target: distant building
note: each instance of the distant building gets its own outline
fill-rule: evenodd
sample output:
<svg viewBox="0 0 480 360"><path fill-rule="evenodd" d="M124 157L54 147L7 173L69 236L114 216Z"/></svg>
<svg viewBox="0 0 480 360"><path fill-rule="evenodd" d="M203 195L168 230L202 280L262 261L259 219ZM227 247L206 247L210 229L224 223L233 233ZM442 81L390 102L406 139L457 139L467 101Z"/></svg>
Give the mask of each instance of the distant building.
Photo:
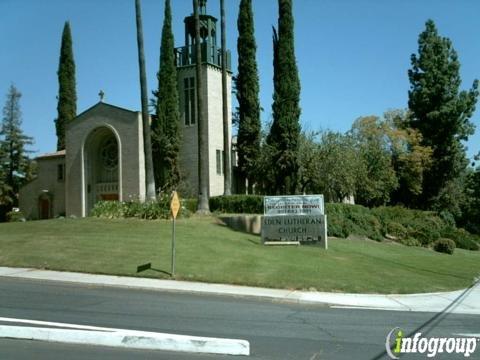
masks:
<svg viewBox="0 0 480 360"><path fill-rule="evenodd" d="M145 199L145 175L141 113L110 105L101 101L66 124L66 149L55 153L43 155L37 158L38 166L38 177L21 188L19 196L20 208L26 217L32 219L44 219L63 215L88 216L96 202L103 200L114 200ZM204 117L208 123L208 173L209 195L214 196L224 194L222 89L221 72L221 50L217 46L216 38L217 28L217 18L206 14L205 0L200 12L203 78L202 84L204 95ZM198 134L196 100L196 85L194 38L194 16L187 16L185 20L185 46L176 49L177 74L180 106L180 126L182 141L180 153L180 164L183 174L193 193L198 193ZM228 71L227 93L231 94L230 52L227 52L227 66ZM229 124L231 124L231 95L228 99Z"/></svg>

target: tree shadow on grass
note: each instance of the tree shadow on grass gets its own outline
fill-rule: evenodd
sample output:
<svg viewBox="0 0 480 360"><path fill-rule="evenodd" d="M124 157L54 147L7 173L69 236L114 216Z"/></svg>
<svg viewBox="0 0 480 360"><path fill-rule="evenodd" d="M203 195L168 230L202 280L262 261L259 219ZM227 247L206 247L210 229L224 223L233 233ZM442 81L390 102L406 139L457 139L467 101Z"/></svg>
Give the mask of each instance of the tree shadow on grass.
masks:
<svg viewBox="0 0 480 360"><path fill-rule="evenodd" d="M217 220L219 221L215 221L214 224L223 228L226 228L234 232L250 235L254 235L253 234L247 231L243 231L241 230L230 226L225 223L220 219ZM249 238L245 240L257 246L262 245L261 242L262 241L256 241L250 238Z"/></svg>
<svg viewBox="0 0 480 360"><path fill-rule="evenodd" d="M253 220L247 220L247 218L240 216L232 216L234 217L226 216L218 216L215 224L220 225L218 226L226 227L234 231L248 234L252 234L259 235L259 225Z"/></svg>
<svg viewBox="0 0 480 360"><path fill-rule="evenodd" d="M452 311L458 307L468 296L475 286L480 286L480 281L478 280L474 282L467 288L456 298L446 307L441 311L437 313L432 317L421 325L403 337L413 337L416 333L421 332L423 337L425 337L431 332L446 318L450 315ZM375 356L370 360L378 360L384 358L388 354L386 349ZM392 351L395 346L395 341L391 347Z"/></svg>

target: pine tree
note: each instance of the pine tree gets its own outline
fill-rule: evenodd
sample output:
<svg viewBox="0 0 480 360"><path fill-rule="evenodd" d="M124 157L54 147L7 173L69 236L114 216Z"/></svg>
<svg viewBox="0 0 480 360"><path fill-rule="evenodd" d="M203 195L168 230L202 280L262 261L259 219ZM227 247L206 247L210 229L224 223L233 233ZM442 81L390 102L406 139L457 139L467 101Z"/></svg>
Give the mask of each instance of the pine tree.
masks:
<svg viewBox="0 0 480 360"><path fill-rule="evenodd" d="M439 36L433 20L427 20L425 31L420 34L419 39L418 55L412 54L411 59L412 67L408 73L411 86L409 93L409 107L414 117L409 126L419 130L423 138L423 145L431 147L433 151L432 165L425 175L423 185L422 204L427 207L434 207L447 201L440 199L449 193L454 181L465 169L468 163L462 141L467 140L469 135L473 134L474 126L469 120L474 112L478 93L478 80L474 81L472 88L468 91L460 91L461 80L459 72L460 66L457 54L453 48L450 39Z"/></svg>
<svg viewBox="0 0 480 360"><path fill-rule="evenodd" d="M18 192L20 188L28 179L30 168L30 161L27 155L27 146L33 143L32 137L25 136L21 128L22 122L22 118L19 100L21 99L21 94L14 85L11 85L8 92L5 105L3 109L3 115L2 126L0 132L0 198L14 206L18 205Z"/></svg>
<svg viewBox="0 0 480 360"><path fill-rule="evenodd" d="M4 221L4 217L5 213L9 211L9 207L12 203L11 192L11 187L7 183L6 174L6 170L3 165L7 163L7 153L2 145L0 138L0 222Z"/></svg>
<svg viewBox="0 0 480 360"><path fill-rule="evenodd" d="M480 166L477 166L475 170L473 167L469 169L466 181L465 191L466 195L466 200L462 207L462 215L460 221L456 224L473 233L480 234ZM480 152L475 158L476 160L480 160ZM475 166L474 162L471 166Z"/></svg>
<svg viewBox="0 0 480 360"><path fill-rule="evenodd" d="M57 72L59 84L59 89L57 109L58 113L57 118L55 122L57 138L57 150L65 149L65 126L66 122L72 119L76 116L76 104L77 98L76 91L75 68L72 46L72 41L70 24L67 20L65 23L62 35L60 56L59 63L59 67Z"/></svg>
<svg viewBox="0 0 480 360"><path fill-rule="evenodd" d="M138 53L139 71L141 95L142 117L144 147L145 167L146 200L156 200L156 192L154 174L152 155L151 140L149 118L148 107L147 88L144 51L143 38L143 30L140 0L135 0L136 20L137 39Z"/></svg>
<svg viewBox="0 0 480 360"><path fill-rule="evenodd" d="M294 49L294 21L292 11L292 0L279 0L278 40L274 31L274 91L272 108L273 112L273 122L266 142L274 149L272 163L275 167L272 192L279 194L295 193L297 184L299 136L301 128L299 121L301 111L299 106L300 96L300 84Z"/></svg>
<svg viewBox="0 0 480 360"><path fill-rule="evenodd" d="M165 0L164 21L162 31L162 36L160 54L160 67L157 75L158 81L158 90L155 94L157 98L156 113L156 119L152 123L152 149L156 186L161 189L174 188L178 185L180 179L180 175L178 159L180 146L179 121L179 102L174 51L174 38L171 25L172 19L170 0Z"/></svg>
<svg viewBox="0 0 480 360"><path fill-rule="evenodd" d="M256 58L256 42L254 34L254 21L251 0L241 0L237 24L239 36L237 41L238 59L238 74L236 80L236 94L239 105L238 109L239 123L237 142L239 168L242 176L242 181L248 178L249 192L251 192L252 185L256 182L258 159L260 152L261 125L260 120L259 85L259 79Z"/></svg>

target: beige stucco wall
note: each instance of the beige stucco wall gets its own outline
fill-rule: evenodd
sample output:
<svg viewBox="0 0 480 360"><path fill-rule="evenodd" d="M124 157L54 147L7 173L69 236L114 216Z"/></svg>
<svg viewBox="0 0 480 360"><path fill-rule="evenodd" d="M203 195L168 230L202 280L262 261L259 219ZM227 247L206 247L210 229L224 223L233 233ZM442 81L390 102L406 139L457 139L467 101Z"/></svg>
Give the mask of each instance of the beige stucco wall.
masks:
<svg viewBox="0 0 480 360"><path fill-rule="evenodd" d="M195 66L179 68L177 73L179 97L180 121L180 128L181 144L179 157L181 172L184 179L190 188L192 194L198 194L198 139L197 134L198 128L198 124L190 125L185 125L185 113L184 108L185 100L183 82L185 78L195 77Z"/></svg>
<svg viewBox="0 0 480 360"><path fill-rule="evenodd" d="M38 168L37 178L27 184L20 189L19 196L19 208L27 219L39 219L39 197L46 193L52 201L51 209L53 218L65 214L65 180L57 180L57 168L59 164L65 164L65 156L54 156L56 157L41 158L37 158Z"/></svg>
<svg viewBox="0 0 480 360"><path fill-rule="evenodd" d="M216 159L216 150L224 151L223 134L224 129L223 124L222 86L222 76L221 69L213 66L208 66L207 74L207 78L208 110L208 125L209 163L209 176L210 196L214 196L223 195L224 191L224 174L221 175L217 174ZM229 133L229 139L231 139L231 76L227 75L227 97ZM228 145L231 149L231 140Z"/></svg>
<svg viewBox="0 0 480 360"><path fill-rule="evenodd" d="M202 85L204 96L203 111L204 117L208 122L208 132L207 141L209 152L207 157L209 172L208 171L209 191L209 195L212 196L222 195L224 191L224 175L218 175L216 169L216 150L223 150L223 121L222 98L222 85L221 70L217 67L209 65L203 65L202 78ZM185 103L183 83L184 79L190 77L195 77L195 66L183 67L178 69L178 82L180 109L180 127L182 139L182 143L180 151L180 165L186 181L191 187L192 193L196 194L198 191L198 124L190 125L185 125L184 103ZM231 75L229 72L227 80L227 100L229 120L229 131L231 139Z"/></svg>
<svg viewBox="0 0 480 360"><path fill-rule="evenodd" d="M97 104L68 123L66 127L66 215L88 216L86 196L87 192L87 177L85 165L86 151L89 135L97 128L103 127L109 129L115 134L119 148L119 200L127 200L133 198L138 198L142 200L145 198L145 177L143 143L141 114L102 103Z"/></svg>
<svg viewBox="0 0 480 360"><path fill-rule="evenodd" d="M80 216L88 216L87 190L88 180L86 164L88 153L89 140L93 131L99 128L107 128L115 135L119 148L119 200L128 200L134 198L145 200L145 175L141 113L127 110L103 103L98 103L66 124L66 156L41 159L39 163L39 177L20 190L20 206L25 215L30 218L38 218L38 196L46 189L54 195L54 217L62 214ZM217 174L216 163L216 150L223 150L223 126L221 70L215 66L204 65L202 70L204 101L203 114L208 123L208 131L207 142L209 150L207 159L208 167L209 196L215 196L224 194L224 175ZM187 183L191 186L192 193L196 194L198 190L198 124L185 126L183 79L187 77L195 77L195 67L191 66L178 69L180 112L180 130L182 138L180 153L180 164ZM229 131L231 136L231 73L227 80ZM57 167L59 160L65 163L65 182L57 182Z"/></svg>

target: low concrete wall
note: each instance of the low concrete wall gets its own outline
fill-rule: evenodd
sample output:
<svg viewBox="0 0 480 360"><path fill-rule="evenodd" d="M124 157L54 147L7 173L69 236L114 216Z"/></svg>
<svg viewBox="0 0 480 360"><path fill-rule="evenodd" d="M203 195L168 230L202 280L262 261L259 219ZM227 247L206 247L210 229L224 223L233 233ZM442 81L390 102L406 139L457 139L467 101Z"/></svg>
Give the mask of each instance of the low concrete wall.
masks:
<svg viewBox="0 0 480 360"><path fill-rule="evenodd" d="M235 230L238 231L259 235L261 234L262 215L223 215L218 218L223 221L226 225Z"/></svg>

